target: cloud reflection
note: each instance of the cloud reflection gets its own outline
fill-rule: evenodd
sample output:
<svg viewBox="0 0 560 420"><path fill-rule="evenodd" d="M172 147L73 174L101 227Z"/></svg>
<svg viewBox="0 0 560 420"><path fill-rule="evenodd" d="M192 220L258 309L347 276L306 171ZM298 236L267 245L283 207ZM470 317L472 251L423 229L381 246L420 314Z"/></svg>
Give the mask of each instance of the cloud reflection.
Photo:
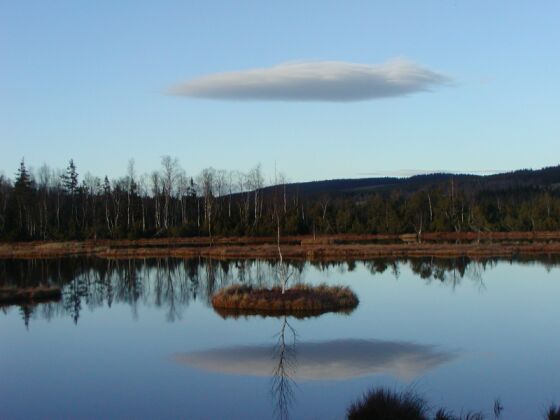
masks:
<svg viewBox="0 0 560 420"><path fill-rule="evenodd" d="M307 380L333 380L380 374L390 374L404 381L409 381L442 364L450 361L457 357L456 353L440 351L434 346L406 342L352 339L318 342L297 343L297 359L293 375L294 379ZM271 376L274 370L273 349L269 346L237 346L205 350L175 355L175 360L179 363L207 371L219 373L258 376Z"/></svg>

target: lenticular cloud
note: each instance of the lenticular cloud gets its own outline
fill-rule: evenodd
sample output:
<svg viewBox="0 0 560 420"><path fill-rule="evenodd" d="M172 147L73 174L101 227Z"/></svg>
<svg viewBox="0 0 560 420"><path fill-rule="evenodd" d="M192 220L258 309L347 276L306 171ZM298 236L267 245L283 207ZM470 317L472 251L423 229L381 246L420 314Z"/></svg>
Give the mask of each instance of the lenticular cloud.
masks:
<svg viewBox="0 0 560 420"><path fill-rule="evenodd" d="M417 92L426 91L449 82L448 77L404 59L399 59L376 65L370 65L335 61L301 62L280 64L272 67L206 75L172 87L169 93L182 96L211 99L247 101L251 100L288 101L316 101L339 102L360 101L406 95Z"/></svg>

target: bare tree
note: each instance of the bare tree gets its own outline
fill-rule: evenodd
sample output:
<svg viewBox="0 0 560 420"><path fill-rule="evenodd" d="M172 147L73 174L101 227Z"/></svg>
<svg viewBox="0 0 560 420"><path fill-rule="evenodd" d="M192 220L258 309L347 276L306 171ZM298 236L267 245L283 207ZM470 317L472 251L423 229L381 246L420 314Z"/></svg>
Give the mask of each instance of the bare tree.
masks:
<svg viewBox="0 0 560 420"><path fill-rule="evenodd" d="M202 190L202 194L204 198L204 209L205 221L207 225L211 245L213 243L212 232L212 219L213 213L214 199L216 179L216 173L215 169L211 168L207 168L202 171L199 177L199 183Z"/></svg>
<svg viewBox="0 0 560 420"><path fill-rule="evenodd" d="M49 214L48 207L48 201L52 180L54 177L54 172L45 163L38 169L36 178L37 180L39 207L39 228L42 239L47 239L48 215Z"/></svg>
<svg viewBox="0 0 560 420"><path fill-rule="evenodd" d="M248 180L250 188L253 192L254 198L254 226L256 226L262 212L262 203L261 190L264 186L264 177L263 179L261 164L259 163L249 172L248 176Z"/></svg>
<svg viewBox="0 0 560 420"><path fill-rule="evenodd" d="M282 290L282 294L284 294L289 280L293 274L293 270L290 269L288 265L284 263L283 256L281 251L280 238L281 233L280 212L279 188L278 179L275 172L275 180L274 182L275 186L274 191L273 204L274 216L276 220L277 232L277 248L279 256L278 275Z"/></svg>
<svg viewBox="0 0 560 420"><path fill-rule="evenodd" d="M155 171L151 175L151 179L152 194L154 201L154 221L156 229L161 229L161 195L162 185L161 178L159 172Z"/></svg>
<svg viewBox="0 0 560 420"><path fill-rule="evenodd" d="M180 166L177 158L170 158L172 157L167 155L162 157L162 183L164 199L163 222L164 228L168 230L169 224L171 198L173 195L176 184L177 177L180 171Z"/></svg>
<svg viewBox="0 0 560 420"><path fill-rule="evenodd" d="M283 210L284 216L287 212L287 200L286 185L288 181L286 176L284 172L280 172L277 178L276 183L281 186L282 190L283 206Z"/></svg>
<svg viewBox="0 0 560 420"><path fill-rule="evenodd" d="M127 170L126 180L127 200L127 229L130 229L131 221L131 207L132 203L131 203L134 191L135 185L135 161L131 158L128 163ZM134 223L133 216L132 214L132 223Z"/></svg>
<svg viewBox="0 0 560 420"><path fill-rule="evenodd" d="M82 208L82 216L84 228L88 229L88 220L91 220L94 225L95 223L97 214L96 213L98 199L102 191L101 179L93 175L87 171L83 181L84 197ZM94 234L94 239L97 239L97 232L95 229ZM88 209L91 214L91 219L88 215Z"/></svg>
<svg viewBox="0 0 560 420"><path fill-rule="evenodd" d="M146 203L149 199L148 194L148 175L143 175L139 178L138 187L138 193L140 197L141 211L142 227L142 231L145 232L146 230Z"/></svg>
<svg viewBox="0 0 560 420"><path fill-rule="evenodd" d="M277 364L274 370L272 380L272 395L275 401L275 414L279 419L284 420L289 418L289 410L295 398L293 390L294 383L293 376L295 370L296 346L296 332L292 326L288 323L286 315L284 316L282 322L280 331L278 335L278 340L274 350L277 358ZM286 342L286 331L292 332L293 341L291 344Z"/></svg>
<svg viewBox="0 0 560 420"><path fill-rule="evenodd" d="M187 177L185 171L181 170L177 177L177 200L179 203L181 215L181 224L186 225L188 222L188 215L187 211L188 199L190 191L190 185L189 178Z"/></svg>

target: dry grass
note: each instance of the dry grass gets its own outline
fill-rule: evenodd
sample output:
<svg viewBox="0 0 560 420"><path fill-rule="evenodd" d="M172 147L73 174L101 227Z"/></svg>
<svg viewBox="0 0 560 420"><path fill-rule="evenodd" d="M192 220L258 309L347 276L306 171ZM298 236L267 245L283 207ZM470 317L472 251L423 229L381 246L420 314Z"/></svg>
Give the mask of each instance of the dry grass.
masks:
<svg viewBox="0 0 560 420"><path fill-rule="evenodd" d="M51 301L58 301L61 297L61 290L59 287L49 286L38 286L40 287L26 288L0 288L0 305L22 304L27 303L37 303Z"/></svg>
<svg viewBox="0 0 560 420"><path fill-rule="evenodd" d="M290 236L282 239L282 252L285 258L315 260L358 259L382 257L415 257L422 256L455 257L463 256L476 257L491 256L512 257L517 255L560 254L560 230L551 232L448 232L428 233L422 234L422 243L416 243L413 235L354 235L348 234L317 236ZM201 237L189 237L187 238L160 238L136 240L115 240L51 242L0 243L0 258L34 258L57 257L77 255L94 255L107 258L188 257L237 258L277 258L276 238L268 237L215 237L211 247L209 238Z"/></svg>
<svg viewBox="0 0 560 420"><path fill-rule="evenodd" d="M242 285L233 285L220 291L212 297L212 306L223 316L231 316L253 314L291 314L301 317L316 315L327 312L349 311L355 308L359 302L358 298L348 287L320 285L319 286L297 285L285 290L283 295L280 287L269 288L258 288Z"/></svg>

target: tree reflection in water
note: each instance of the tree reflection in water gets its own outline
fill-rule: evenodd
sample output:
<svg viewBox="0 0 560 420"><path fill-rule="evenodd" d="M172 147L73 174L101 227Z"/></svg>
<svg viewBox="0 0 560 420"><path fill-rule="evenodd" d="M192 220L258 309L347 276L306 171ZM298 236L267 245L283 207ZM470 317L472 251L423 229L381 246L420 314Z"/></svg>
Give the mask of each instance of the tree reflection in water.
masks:
<svg viewBox="0 0 560 420"><path fill-rule="evenodd" d="M452 361L461 355L457 351L446 351L436 346L403 341L392 341L369 339L337 339L325 341L300 342L296 332L284 315L281 319L280 329L273 346L267 345L239 345L202 350L174 354L173 359L179 364L202 370L221 374L264 377L270 377L274 417L284 420L290 418L290 412L296 401L297 381L347 380L353 378L388 374L405 382L410 382L441 365Z"/></svg>
<svg viewBox="0 0 560 420"><path fill-rule="evenodd" d="M138 306L154 306L164 310L166 319L171 322L182 318L185 309L193 301L201 301L209 305L210 298L216 290L234 283L241 283L259 286L273 286L275 279L277 261L251 260L178 259L170 258L123 260L93 258L63 258L65 259L0 260L0 287L31 287L39 285L60 285L63 290L62 301L36 305L22 305L19 310L26 325L35 317L49 319L60 316L68 316L77 324L84 307L92 310L104 306L111 307L114 303L130 305L132 316L138 318ZM548 270L560 264L560 256L549 256L538 258L520 258L509 260L495 258L475 260L466 257L442 259L433 258L395 259L377 259L364 261L312 262L296 261L288 262L301 280L309 268L324 272L335 271L342 274L363 267L375 276L389 271L395 278L399 277L404 265L426 282L438 282L454 289L459 287L465 277L475 283L481 291L486 290L482 274L501 262L521 264L541 264ZM12 309L4 307L1 311L5 313Z"/></svg>
<svg viewBox="0 0 560 420"><path fill-rule="evenodd" d="M272 384L271 388L272 396L274 403L274 413L277 418L284 420L289 418L289 410L295 399L294 387L296 384L293 377L296 367L296 339L297 335L295 330L288 322L287 316L283 316L280 332L277 334L278 339L275 348L275 357L277 361L272 377ZM286 343L286 331L291 335L292 339L291 343Z"/></svg>

